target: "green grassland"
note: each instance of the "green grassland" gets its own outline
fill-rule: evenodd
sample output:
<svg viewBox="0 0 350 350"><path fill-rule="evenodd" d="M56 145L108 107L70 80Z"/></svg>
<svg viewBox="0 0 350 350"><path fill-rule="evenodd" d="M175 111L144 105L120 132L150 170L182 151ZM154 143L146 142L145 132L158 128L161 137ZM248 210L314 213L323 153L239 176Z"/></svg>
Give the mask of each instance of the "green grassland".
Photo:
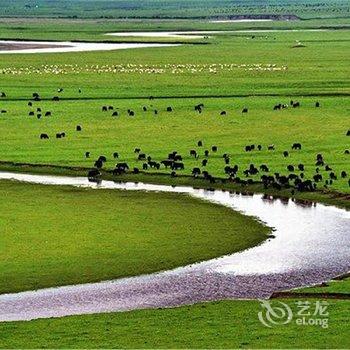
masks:
<svg viewBox="0 0 350 350"><path fill-rule="evenodd" d="M181 266L235 252L257 244L266 238L269 229L251 218L223 207L181 195L161 193L151 193L82 189L67 187L45 186L3 181L0 184L1 203L0 208L0 293L15 292L55 286L98 281L155 272Z"/></svg>
<svg viewBox="0 0 350 350"><path fill-rule="evenodd" d="M185 170L178 174L190 174L192 168L199 165L205 149L217 144L219 151L210 155L207 170L215 176L224 177L222 153L231 154L231 164L238 164L242 170L251 163L268 165L271 172L287 173L286 165L304 163L306 178L314 174L316 153L322 153L326 161L338 175L343 170L350 174L349 156L343 152L350 147L346 133L349 128L350 69L348 65L350 30L341 29L321 32L282 32L270 33L222 35L176 47L82 53L7 55L0 56L0 90L8 95L0 100L0 109L8 112L0 114L0 161L90 167L99 155L107 155L106 169L114 168L113 152L120 152L120 161L127 161L131 167L143 165L136 158L133 149L139 147L159 162L175 149L184 156ZM0 279L1 292L17 291L61 284L85 282L162 270L243 249L264 239L268 230L253 221L227 209L181 196L167 194L97 191L0 182L0 192L3 198L0 213L1 238ZM260 307L256 301L225 301L172 309L139 311L0 324L0 348L106 347L147 348L171 347L218 348L246 347L319 348L349 348L347 329L349 301L330 300L330 328L298 327L294 324L267 329L259 323L257 316ZM0 24L0 37L21 39L121 41L126 39L103 36L103 33L121 30L222 29L239 29L257 26L283 28L348 26L347 20L335 18L329 21L315 19L264 24L209 24L205 22L150 21L145 24L137 21L99 22L62 20L58 23L48 20L26 22L22 19L6 20ZM148 170L153 176L135 175L134 180L208 186L204 181L180 177L175 180ZM328 189L343 193L342 206L348 207L348 177L334 182ZM299 100L301 108L273 111L273 105ZM28 112L39 107L52 113L52 117L29 117ZM101 110L102 105L113 105L120 113L118 119ZM43 99L31 108L26 105L33 92L39 92ZM244 152L244 146L251 143L264 145L262 151ZM65 88L58 103L50 101L60 87ZM200 161L189 157L189 149L199 149ZM203 114L194 113L193 106L204 102ZM303 143L302 151L290 151L293 142ZM54 139L55 132L66 132L66 139ZM72 173L68 168L51 170L65 175ZM325 200L310 193L303 193L304 198ZM50 140L39 140L41 132L50 134ZM127 108L135 110L135 117L127 117ZM276 152L266 151L268 144L275 144ZM196 147L197 140L204 140L203 150ZM291 156L285 159L281 153L287 149ZM82 125L82 132L74 131L77 124ZM7 170L12 167L2 163L0 169ZM91 152L91 159L84 158L86 150ZM250 108L247 114L240 113L243 107ZM80 241L79 251L71 244ZM293 47L299 40L305 47ZM70 228L78 225L80 230L72 232ZM315 108L315 101L321 102L321 108ZM347 285L336 290L349 291ZM244 234L239 230L243 226L247 227ZM170 105L175 111L165 112ZM219 115L222 110L227 112L226 116ZM216 182L215 187L226 186ZM157 74L148 71L161 70ZM253 190L262 188L254 185Z"/></svg>
<svg viewBox="0 0 350 350"><path fill-rule="evenodd" d="M206 170L217 176L224 176L222 153L231 154L231 164L238 164L243 171L251 162L256 165L267 164L272 172L287 173L286 166L302 163L306 165L305 175L310 178L315 172L315 158L317 153L322 153L326 161L338 175L343 170L350 174L349 156L343 153L350 146L346 133L349 128L349 67L346 59L349 53L350 31L338 31L291 33L268 33L251 39L251 35L223 35L210 39L208 45L184 45L176 47L127 50L108 52L40 55L3 55L0 64L2 72L1 88L8 96L0 101L0 107L8 112L0 116L1 160L45 164L92 166L95 158L102 154L107 155L106 169L113 169L115 162L110 156L117 150L120 154L120 161L126 161L132 166L142 167L142 163L137 161L132 149L138 147L158 161L165 159L169 152L176 150L184 156L185 170L181 173L188 174L202 162L189 157L189 150L195 148L198 140L203 140L204 146L200 153L214 145L219 146L219 152L210 156ZM289 103L290 99L300 101L301 108L272 111L276 103ZM349 193L348 177L336 180L330 189ZM52 117L29 117L27 113L37 107L52 111ZM39 92L44 100L29 108L26 104L33 92ZM102 113L102 105L113 105L120 113L119 118L111 117L112 112ZM263 144L263 151L245 152L243 147L248 144ZM64 88L60 102L51 102L59 86ZM204 103L205 107L201 115L194 112L194 104ZM295 142L302 142L302 151L290 151L291 146ZM67 132L67 138L58 140L54 139L55 132ZM50 134L50 140L39 140L41 132ZM276 152L268 152L265 147L275 143ZM127 108L135 110L135 117L127 117ZM297 40L301 41L306 47L292 48ZM81 134L74 131L77 123L83 127ZM90 151L93 159L84 159L85 151ZM281 153L287 149L291 156L284 159ZM165 111L167 106L172 106L175 112L169 113ZM249 107L249 113L241 114L242 107ZM321 108L315 108L315 101L321 102ZM142 112L142 106L147 106L148 112ZM154 108L160 111L156 117L153 112ZM222 110L227 112L226 116L219 116ZM152 95L156 98L151 101L147 98ZM329 175L322 172L325 180ZM151 73L158 69L161 73Z"/></svg>
<svg viewBox="0 0 350 350"><path fill-rule="evenodd" d="M350 309L350 302L346 300L336 300L328 299L329 324L328 328L308 325L300 326L292 322L286 325L276 325L271 328L265 327L260 323L257 315L261 308L258 301L224 301L200 304L170 309L146 310L118 313L65 317L60 319L38 320L27 322L14 322L0 324L1 337L0 342L0 348L153 348L317 348L321 349L338 348L349 348L348 325L348 316ZM315 301L323 299L322 297L314 299L284 299L274 300L272 304L281 301L287 303L294 312L299 311L296 305L297 301L308 301L313 309Z"/></svg>

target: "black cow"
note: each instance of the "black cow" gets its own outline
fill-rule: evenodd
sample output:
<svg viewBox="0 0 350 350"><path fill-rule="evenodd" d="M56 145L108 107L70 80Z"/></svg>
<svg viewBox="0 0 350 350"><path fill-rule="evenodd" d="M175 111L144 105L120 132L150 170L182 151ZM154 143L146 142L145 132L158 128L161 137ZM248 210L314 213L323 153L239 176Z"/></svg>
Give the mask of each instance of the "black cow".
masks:
<svg viewBox="0 0 350 350"><path fill-rule="evenodd" d="M289 155L288 151L284 151L283 154L284 157L288 157Z"/></svg>
<svg viewBox="0 0 350 350"><path fill-rule="evenodd" d="M342 171L341 173L341 177L344 178L348 177L347 176L347 175L346 171Z"/></svg>
<svg viewBox="0 0 350 350"><path fill-rule="evenodd" d="M88 158L90 157L90 152L85 152L85 157Z"/></svg>
<svg viewBox="0 0 350 350"><path fill-rule="evenodd" d="M120 114L116 111L115 110L112 114L113 117L115 117L119 115Z"/></svg>
<svg viewBox="0 0 350 350"><path fill-rule="evenodd" d="M218 148L217 146L212 146L212 150L213 152L217 152Z"/></svg>
<svg viewBox="0 0 350 350"><path fill-rule="evenodd" d="M172 167L171 165L172 170L180 170L178 169L183 170L184 168L184 164L181 162L173 162Z"/></svg>
<svg viewBox="0 0 350 350"><path fill-rule="evenodd" d="M346 134L346 136L350 136L350 129L349 129Z"/></svg>
<svg viewBox="0 0 350 350"><path fill-rule="evenodd" d="M193 167L192 174L192 176L193 174L195 178L196 177L200 175L201 173L201 172L200 168L196 167L194 169Z"/></svg>
<svg viewBox="0 0 350 350"><path fill-rule="evenodd" d="M300 143L293 143L292 148L294 150L301 150L302 147Z"/></svg>
<svg viewBox="0 0 350 350"><path fill-rule="evenodd" d="M82 127L79 125L76 126L76 131L82 131Z"/></svg>
<svg viewBox="0 0 350 350"><path fill-rule="evenodd" d="M108 107L106 106L102 106L102 112L106 112L108 109Z"/></svg>
<svg viewBox="0 0 350 350"><path fill-rule="evenodd" d="M220 115L222 116L226 115L226 111L221 111Z"/></svg>
<svg viewBox="0 0 350 350"><path fill-rule="evenodd" d="M268 146L268 150L275 150L275 146L272 144Z"/></svg>
<svg viewBox="0 0 350 350"><path fill-rule="evenodd" d="M165 167L166 168L171 167L174 161L172 160L163 160L162 162L161 160L161 165L162 163Z"/></svg>
<svg viewBox="0 0 350 350"><path fill-rule="evenodd" d="M292 165L288 165L287 168L288 171L293 172L294 172L294 166Z"/></svg>
<svg viewBox="0 0 350 350"><path fill-rule="evenodd" d="M59 97L58 96L54 96L52 99L52 101L57 101L55 102L59 101Z"/></svg>
<svg viewBox="0 0 350 350"><path fill-rule="evenodd" d="M40 135L40 139L49 139L49 136L45 133L41 133Z"/></svg>
<svg viewBox="0 0 350 350"><path fill-rule="evenodd" d="M248 107L247 109L246 107L242 109L242 113L248 113Z"/></svg>
<svg viewBox="0 0 350 350"><path fill-rule="evenodd" d="M142 106L144 107L142 108L145 113L147 111L147 107L146 106Z"/></svg>
<svg viewBox="0 0 350 350"><path fill-rule="evenodd" d="M204 153L205 157L208 157L209 155L209 150L205 150Z"/></svg>
<svg viewBox="0 0 350 350"><path fill-rule="evenodd" d="M192 156L196 158L197 158L197 154L196 150L192 150L194 149L190 150L190 156Z"/></svg>
<svg viewBox="0 0 350 350"><path fill-rule="evenodd" d="M45 114L45 116L51 116L52 115L50 111L47 111Z"/></svg>
<svg viewBox="0 0 350 350"><path fill-rule="evenodd" d="M198 141L197 144L198 147L202 147L203 146L203 142L202 141Z"/></svg>
<svg viewBox="0 0 350 350"><path fill-rule="evenodd" d="M315 104L316 109L317 108L320 107L320 103L317 101Z"/></svg>
<svg viewBox="0 0 350 350"><path fill-rule="evenodd" d="M29 114L29 116L34 116L34 111L30 111Z"/></svg>
<svg viewBox="0 0 350 350"><path fill-rule="evenodd" d="M304 171L304 169L305 169L303 164L298 164L298 168L300 171Z"/></svg>
<svg viewBox="0 0 350 350"><path fill-rule="evenodd" d="M134 151L134 153L140 153L141 149L139 148L135 148Z"/></svg>
<svg viewBox="0 0 350 350"><path fill-rule="evenodd" d="M94 166L99 169L102 168L103 164L103 161L99 159L95 161Z"/></svg>
<svg viewBox="0 0 350 350"><path fill-rule="evenodd" d="M106 162L107 160L107 158L105 156L101 155L100 155L98 159L99 160L103 162Z"/></svg>
<svg viewBox="0 0 350 350"><path fill-rule="evenodd" d="M168 112L172 112L173 111L172 107L168 106L170 107L167 107L166 111Z"/></svg>
<svg viewBox="0 0 350 350"><path fill-rule="evenodd" d="M259 144L258 146L257 144L257 148L260 152L262 150L262 146Z"/></svg>
<svg viewBox="0 0 350 350"><path fill-rule="evenodd" d="M88 171L88 178L91 178L92 179L100 176L101 174L99 170L97 169L92 169Z"/></svg>
<svg viewBox="0 0 350 350"><path fill-rule="evenodd" d="M147 163L143 163L143 170L147 170L148 168L148 164Z"/></svg>
<svg viewBox="0 0 350 350"><path fill-rule="evenodd" d="M203 159L202 161L202 165L203 167L207 165L208 161L207 159Z"/></svg>

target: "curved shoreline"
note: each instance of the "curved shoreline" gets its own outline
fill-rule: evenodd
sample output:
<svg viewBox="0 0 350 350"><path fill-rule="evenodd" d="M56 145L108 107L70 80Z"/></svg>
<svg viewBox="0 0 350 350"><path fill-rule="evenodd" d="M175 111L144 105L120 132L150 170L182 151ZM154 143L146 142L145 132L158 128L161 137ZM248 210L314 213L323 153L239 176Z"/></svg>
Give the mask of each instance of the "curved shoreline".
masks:
<svg viewBox="0 0 350 350"><path fill-rule="evenodd" d="M322 282L349 270L350 232L350 212L338 208L321 205L303 206L288 200L278 200L260 195L249 195L235 194L225 191L209 191L184 187L177 187L130 183L115 183L111 181L104 181L100 184L88 182L87 178L0 173L0 178L39 183L49 185L65 185L112 189L160 191L183 193L229 207L246 215L253 216L275 228L275 238L242 252L160 273L97 283L60 287L0 296L0 321L28 320L37 318L58 317L69 315L122 311L146 308L169 307L211 300L268 298L274 292Z"/></svg>

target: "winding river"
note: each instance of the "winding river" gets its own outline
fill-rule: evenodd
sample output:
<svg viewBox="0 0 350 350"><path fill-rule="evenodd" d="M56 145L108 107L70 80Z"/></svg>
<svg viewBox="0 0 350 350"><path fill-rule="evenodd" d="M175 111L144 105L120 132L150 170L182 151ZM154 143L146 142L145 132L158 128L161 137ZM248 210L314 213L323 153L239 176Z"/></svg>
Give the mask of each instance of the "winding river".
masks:
<svg viewBox="0 0 350 350"><path fill-rule="evenodd" d="M98 183L89 182L87 178L20 174L2 172L0 178L49 185L65 185L103 189L152 191L182 193L200 199L220 204L254 217L274 228L275 238L268 239L260 245L234 254L176 269L152 274L95 283L67 286L10 294L0 295L0 321L26 320L82 314L123 311L137 309L179 306L204 301L227 299L245 299L268 298L273 292L293 288L319 283L350 270L350 212L334 207L320 204L300 203L290 200L275 199L258 194L247 195L218 190L213 191L183 187L177 187L139 183L120 183L109 181Z"/></svg>

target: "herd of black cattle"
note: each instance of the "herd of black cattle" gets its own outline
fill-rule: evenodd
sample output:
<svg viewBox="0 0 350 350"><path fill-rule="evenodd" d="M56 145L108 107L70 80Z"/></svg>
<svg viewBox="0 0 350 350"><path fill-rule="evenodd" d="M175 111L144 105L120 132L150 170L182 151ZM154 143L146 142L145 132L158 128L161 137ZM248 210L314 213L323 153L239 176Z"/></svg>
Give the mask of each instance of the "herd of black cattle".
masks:
<svg viewBox="0 0 350 350"><path fill-rule="evenodd" d="M320 153L315 156L315 172L312 179L306 179L304 174L305 168L304 164L292 165L287 165L286 170L290 173L286 176L279 173L269 174L270 170L266 164L262 164L258 167L251 163L248 168L241 171L245 178L238 177L239 165L230 166L230 156L226 152L222 155L225 178L216 178L207 171L203 170L207 165L212 152L214 154L218 152L218 147L214 145L209 152L208 148L202 152L203 157L200 161L200 166L193 168L191 172L193 177L197 178L201 177L212 183L219 181L224 182L228 181L244 185L253 184L254 180L249 177L261 174L260 181L265 188L272 187L276 189L289 188L300 191L313 191L317 189L317 184L320 183L326 188L339 178L348 179L348 184L350 187L350 180L346 171L344 170L337 175L325 161L324 156ZM170 175L174 177L178 176L177 172L186 169L183 161L184 157L176 151L169 153L166 159L159 161L153 160L151 156L142 152L140 148L135 148L134 152L138 161L142 162L141 169L137 167L130 169L129 165L125 162L117 162L113 171L113 175L120 175L129 172L136 174L149 169L154 169L158 170L162 167L166 169L170 169ZM88 179L95 180L101 176L101 170L107 161L106 155L101 155L98 159L94 161L94 167L88 171ZM272 110L277 110L284 109L289 107L296 108L300 107L300 102L296 101L290 101L290 105L281 103L274 106ZM199 160L200 157L199 150L203 148L203 141L199 140L197 143L198 150L194 149L189 150L189 156ZM244 147L245 152L251 152L255 150L261 151L264 146L252 144ZM102 112L112 111L112 117L119 117L119 112L115 110L113 106L102 106ZM40 119L43 115L47 117L51 117L51 111L42 112L42 110L39 106L36 110L36 118ZM33 93L32 98L28 103L29 108L33 108L33 101L42 101L38 93ZM292 150L301 150L303 146L299 143L294 143L290 146ZM194 106L194 110L201 114L204 107L202 103ZM55 135L58 139L66 136L66 132L60 132ZM49 135L45 133L40 133L40 139L49 139ZM129 108L126 113L131 117L135 116L135 112ZM275 145L271 144L266 147L268 151L275 151ZM119 152L113 152L113 159L119 159ZM76 132L82 131L82 127L76 124ZM283 151L283 157L289 157L289 151ZM165 112L172 112L173 108L169 105ZM248 113L248 107L242 108L242 113ZM327 172L327 178L321 174L322 169ZM85 157L90 159L90 152L85 152ZM316 109L321 106L318 100L315 104ZM59 97L55 96L51 100L60 101ZM35 112L31 110L28 116L34 116ZM144 112L148 110L145 105L141 108ZM221 111L220 115L225 116L227 111ZM344 152L349 156L350 152L347 148ZM6 93L2 92L0 97L6 97ZM345 135L350 137L350 130L348 130ZM158 114L158 110L154 109L154 114ZM0 113L7 113L3 109ZM59 88L58 93L64 90ZM150 101L154 98L150 96Z"/></svg>

